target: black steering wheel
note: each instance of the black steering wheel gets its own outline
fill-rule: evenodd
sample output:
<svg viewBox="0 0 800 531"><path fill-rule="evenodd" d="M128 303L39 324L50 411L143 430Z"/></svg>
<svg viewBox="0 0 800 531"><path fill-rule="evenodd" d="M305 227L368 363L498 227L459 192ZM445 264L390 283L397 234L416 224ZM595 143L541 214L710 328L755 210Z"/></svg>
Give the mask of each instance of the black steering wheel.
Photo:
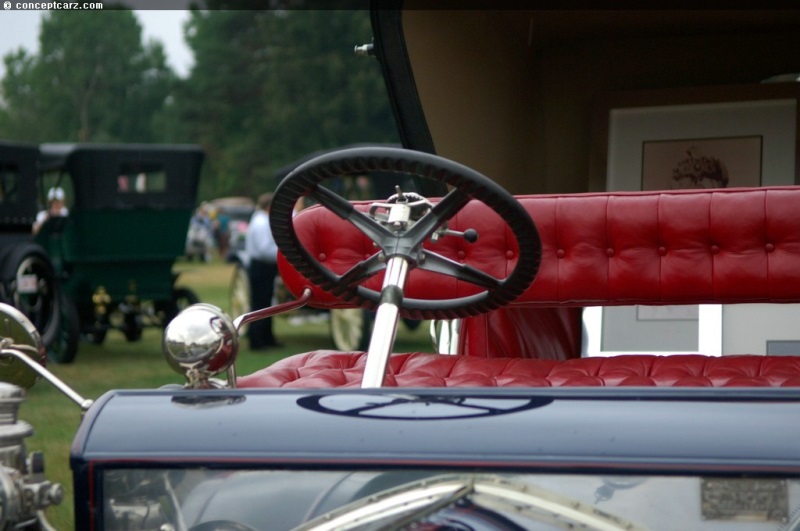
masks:
<svg viewBox="0 0 800 531"><path fill-rule="evenodd" d="M520 295L532 282L540 265L541 245L539 234L530 216L518 201L500 186L474 170L445 158L421 152L396 148L370 147L340 150L317 157L299 166L280 183L274 194L270 212L270 224L275 241L290 264L305 277L323 289L348 302L372 309L380 302L381 293L359 285L366 279L385 269L387 258L399 256L408 260L410 270L415 267L453 277L485 289L477 294L451 299L436 300L403 298L397 302L403 316L415 319L451 319L473 316L493 310L510 302ZM432 234L465 206L472 199L480 200L503 218L513 232L519 247L519 256L513 271L504 279L498 279L474 267L456 262L422 247ZM363 175L372 172L390 172L429 178L451 186L451 190L407 230L395 231L355 208L350 202L319 184L324 180L349 175ZM294 231L293 214L296 201L303 196L309 196L341 218L351 223L376 243L380 250L340 276L323 265L304 248Z"/></svg>

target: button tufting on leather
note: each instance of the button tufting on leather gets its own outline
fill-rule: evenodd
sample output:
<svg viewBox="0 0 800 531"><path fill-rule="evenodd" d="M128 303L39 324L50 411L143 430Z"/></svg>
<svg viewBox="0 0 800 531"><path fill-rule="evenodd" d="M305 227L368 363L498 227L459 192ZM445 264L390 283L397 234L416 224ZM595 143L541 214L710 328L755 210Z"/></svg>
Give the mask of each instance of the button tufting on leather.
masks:
<svg viewBox="0 0 800 531"><path fill-rule="evenodd" d="M513 251L509 250L507 250L506 253L506 258L509 259L509 260L514 258L515 254Z"/></svg>
<svg viewBox="0 0 800 531"><path fill-rule="evenodd" d="M607 256L609 257L613 257L615 253L613 248L607 248L606 251Z"/></svg>
<svg viewBox="0 0 800 531"><path fill-rule="evenodd" d="M565 252L563 249L558 249L556 252L556 256L559 258L564 258L566 253Z"/></svg>
<svg viewBox="0 0 800 531"><path fill-rule="evenodd" d="M664 256L667 254L667 250L666 247L662 246L661 245L658 249L658 252L660 256Z"/></svg>
<svg viewBox="0 0 800 531"><path fill-rule="evenodd" d="M318 259L321 263L322 262L326 261L327 257L325 253L319 253L318 255Z"/></svg>
<svg viewBox="0 0 800 531"><path fill-rule="evenodd" d="M765 245L765 249L767 253L770 253L774 251L775 249L775 248L774 244L770 243L768 243Z"/></svg>
<svg viewBox="0 0 800 531"><path fill-rule="evenodd" d="M466 258L466 254L465 251L461 250L459 250L457 254L457 257L461 260L465 259Z"/></svg>
<svg viewBox="0 0 800 531"><path fill-rule="evenodd" d="M717 255L715 254L719 254L720 250L719 246L715 245L712 245L710 248L711 253Z"/></svg>

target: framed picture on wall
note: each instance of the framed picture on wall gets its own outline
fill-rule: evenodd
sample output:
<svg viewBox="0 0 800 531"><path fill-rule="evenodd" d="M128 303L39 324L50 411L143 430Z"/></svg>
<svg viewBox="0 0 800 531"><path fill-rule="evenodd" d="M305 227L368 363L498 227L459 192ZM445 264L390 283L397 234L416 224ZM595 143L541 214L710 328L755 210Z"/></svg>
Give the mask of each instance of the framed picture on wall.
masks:
<svg viewBox="0 0 800 531"><path fill-rule="evenodd" d="M764 141L763 136L754 135L742 137L733 137L642 141L641 190L746 187L760 186L762 181L762 153Z"/></svg>
<svg viewBox="0 0 800 531"><path fill-rule="evenodd" d="M796 83L763 84L604 94L596 103L593 117L590 168L591 186L596 191L644 190L779 185L800 183L797 164L800 84Z"/></svg>
<svg viewBox="0 0 800 531"><path fill-rule="evenodd" d="M699 188L721 188L790 185L800 182L797 165L800 88L798 82L606 94L598 101L594 111L590 168L590 181L595 191L648 191ZM655 306L588 308L584 311L584 325L588 332L586 355L605 355L646 351L694 352L720 356L725 346L725 328L747 328L747 305L726 313L726 307L716 306ZM764 345L768 339L796 339L772 336L765 330Z"/></svg>

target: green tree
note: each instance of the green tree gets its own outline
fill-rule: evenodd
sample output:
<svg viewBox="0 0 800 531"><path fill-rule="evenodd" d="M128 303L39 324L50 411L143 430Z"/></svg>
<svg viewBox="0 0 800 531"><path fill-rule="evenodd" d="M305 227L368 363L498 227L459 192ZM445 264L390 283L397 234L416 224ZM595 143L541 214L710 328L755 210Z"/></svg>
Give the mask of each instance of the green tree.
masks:
<svg viewBox="0 0 800 531"><path fill-rule="evenodd" d="M44 15L39 39L40 51L38 55L32 55L20 50L5 56L6 75L2 82L2 107L0 111L0 135L7 138L37 142L48 141L122 141L151 142L159 139L159 133L154 126L154 117L164 106L176 76L167 65L164 50L160 43L153 42L143 45L141 27L132 10L107 10L102 12L90 11L53 11Z"/></svg>
<svg viewBox="0 0 800 531"><path fill-rule="evenodd" d="M171 131L178 138L191 138L203 144L207 151L206 177L201 187L202 197L235 194L255 195L276 185L271 174L278 168L311 152L357 142L396 142L396 130L377 60L353 56L354 45L370 42L372 34L367 11L262 10L212 10L192 12L187 29L187 41L194 53L194 66L189 78L181 82L168 113L181 129Z"/></svg>

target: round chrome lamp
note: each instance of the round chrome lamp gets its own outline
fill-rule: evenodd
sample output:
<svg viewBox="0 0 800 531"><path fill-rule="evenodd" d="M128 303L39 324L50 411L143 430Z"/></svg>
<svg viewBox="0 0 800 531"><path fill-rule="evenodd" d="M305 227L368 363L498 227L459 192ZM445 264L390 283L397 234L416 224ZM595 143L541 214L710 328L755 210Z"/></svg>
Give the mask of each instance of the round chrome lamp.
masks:
<svg viewBox="0 0 800 531"><path fill-rule="evenodd" d="M211 381L212 377L227 370L228 387L235 387L235 376L233 367L238 351L239 336L231 318L215 305L199 303L188 307L172 320L164 330L162 346L167 362L175 371L184 375L187 380L187 388L204 388L219 387L220 385Z"/></svg>

